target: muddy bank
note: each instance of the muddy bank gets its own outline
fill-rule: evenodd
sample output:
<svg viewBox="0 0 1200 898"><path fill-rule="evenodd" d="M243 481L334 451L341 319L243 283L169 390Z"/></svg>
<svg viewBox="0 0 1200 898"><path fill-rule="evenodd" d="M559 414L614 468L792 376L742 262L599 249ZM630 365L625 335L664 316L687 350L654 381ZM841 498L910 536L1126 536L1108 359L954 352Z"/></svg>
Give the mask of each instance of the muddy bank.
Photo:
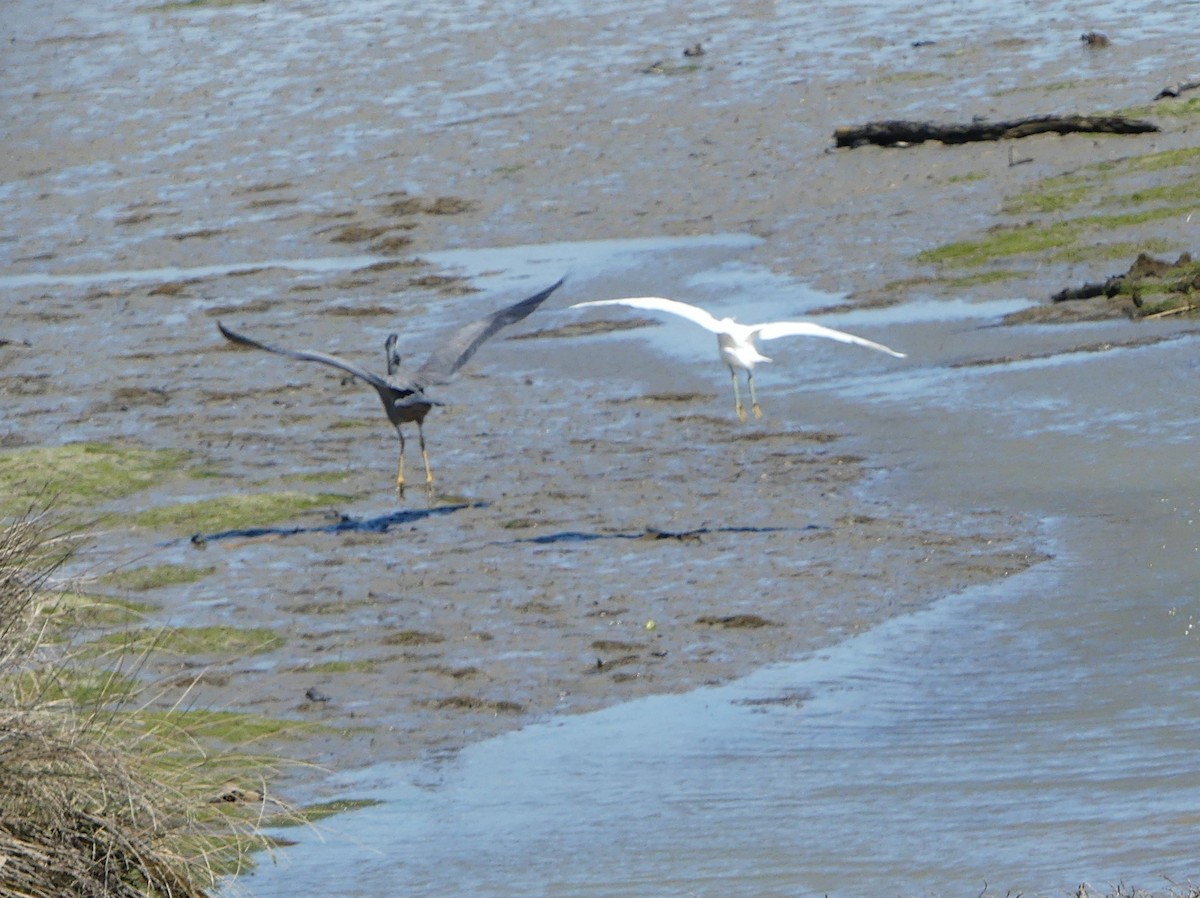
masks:
<svg viewBox="0 0 1200 898"><path fill-rule="evenodd" d="M318 369L230 353L214 329L217 318L272 340L335 352L380 368L384 334L398 328L417 355L446 327L572 272L562 302L647 293L713 298L768 276L831 290L826 307L856 308L920 297L1038 296L1096 275L1091 236L1100 231L1163 253L1190 241L1183 213L1152 198L1163 215L1054 225L1066 204L1102 204L1105 192L1085 189L1109 165L1144 188L1179 174L1191 137L1186 106L1155 135L1106 139L1041 136L1007 147L831 150L835 126L854 120L959 110L1002 119L1045 108L1124 108L1186 74L1179 44L1161 64L1153 19L1123 19L1104 55L1079 56L1077 22L1031 23L1015 35L978 30L939 45L939 24L919 9L857 23L840 20L814 32L799 12L759 4L687 22L656 4L598 6L590 18L531 8L482 30L462 12L385 5L375 12L252 5L197 9L18 4L5 25L15 51L3 81L10 136L4 171L6 293L0 388L8 403L2 441L13 448L93 440L189 451L192 460L139 495L102 506L115 514L244 493L298 490L335 496L270 533L193 544L190 531L132 524L107 529L98 551L137 565L150 558L215 569L196 583L155 588L153 623L268 628L284 641L251 659L156 657L147 669L189 700L327 727L288 751L333 767L442 753L530 720L719 681L833 641L971 584L1017 571L1042 557L1027 522L968 507L952 518L872 499L873 454L892 426L922 432L922 421L812 420L803 400L803 379L854 367L823 351L788 361L796 381L777 380L764 422L739 426L711 356L672 367L635 344L590 341L555 307L537 339L490 344L429 422L430 451L439 486L438 514L331 532L332 521L388 519L396 442L369 392ZM573 254L563 243L742 235L741 241ZM430 258L447 250L523 246L529 251L464 273ZM1053 240L985 244L1000 214L1008 232ZM1033 193L1058 197L1048 208L1008 204ZM1009 218L1046 218L1028 229ZM959 336L949 325L929 342Z"/></svg>
<svg viewBox="0 0 1200 898"><path fill-rule="evenodd" d="M1126 271L1110 276L1099 282L1090 282L1057 291L1049 297L1049 305L1038 305L1005 317L1009 323L1084 321L1123 316L1135 320L1191 316L1196 310L1195 294L1198 280L1197 267L1189 253L1184 252L1173 260L1156 258L1144 252L1139 254ZM1152 334L1145 334L1142 340L1154 339Z"/></svg>

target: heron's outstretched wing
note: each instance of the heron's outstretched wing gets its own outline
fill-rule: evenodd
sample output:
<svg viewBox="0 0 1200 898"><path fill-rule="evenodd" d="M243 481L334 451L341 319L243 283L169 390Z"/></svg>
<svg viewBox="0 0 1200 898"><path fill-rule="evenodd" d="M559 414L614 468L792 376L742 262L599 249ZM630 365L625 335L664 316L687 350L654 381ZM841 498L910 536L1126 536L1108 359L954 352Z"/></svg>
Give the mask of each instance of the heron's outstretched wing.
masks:
<svg viewBox="0 0 1200 898"><path fill-rule="evenodd" d="M521 320L530 314L564 282L564 277L547 289L518 303L467 324L454 333L448 340L436 349L414 374L414 381L422 387L444 383L458 370L465 365L485 341L501 329Z"/></svg>
<svg viewBox="0 0 1200 898"><path fill-rule="evenodd" d="M855 335L809 322L788 322L784 321L755 325L754 330L760 339L769 340L787 336L810 336L821 337L861 346L883 352L898 358L905 358L906 354L893 350L886 346Z"/></svg>
<svg viewBox="0 0 1200 898"><path fill-rule="evenodd" d="M300 360L316 361L342 370L369 383L384 395L388 392L395 392L385 379L340 358L315 351L299 351L273 346L259 342L230 330L218 321L218 327L225 338L234 343L248 346Z"/></svg>
<svg viewBox="0 0 1200 898"><path fill-rule="evenodd" d="M612 305L621 305L641 309L668 312L685 318L714 333L723 333L727 330L716 318L703 309L683 302L661 297L633 297L608 300L593 301L575 304L570 308L594 307Z"/></svg>

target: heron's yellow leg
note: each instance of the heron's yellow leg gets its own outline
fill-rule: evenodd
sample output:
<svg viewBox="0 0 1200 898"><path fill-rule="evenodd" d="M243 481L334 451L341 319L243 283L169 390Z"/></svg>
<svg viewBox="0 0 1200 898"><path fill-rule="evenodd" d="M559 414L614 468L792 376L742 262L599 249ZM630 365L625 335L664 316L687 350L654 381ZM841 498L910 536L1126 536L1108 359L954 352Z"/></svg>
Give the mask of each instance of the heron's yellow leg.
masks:
<svg viewBox="0 0 1200 898"><path fill-rule="evenodd" d="M425 469L427 490L432 494L433 477L423 434L423 430L420 423L418 423L418 432L422 457Z"/></svg>
<svg viewBox="0 0 1200 898"><path fill-rule="evenodd" d="M739 420L744 422L747 418L747 416L740 397L740 390L737 376L736 369L730 367L732 381L735 399L735 410Z"/></svg>
<svg viewBox="0 0 1200 898"><path fill-rule="evenodd" d="M396 429L400 442L400 450L398 468L396 478L396 489L399 496L403 498L405 486L404 467L405 447L405 443L403 435L398 425Z"/></svg>
<svg viewBox="0 0 1200 898"><path fill-rule="evenodd" d="M755 394L755 390L752 372L748 372L748 383L752 405L752 411L755 418L762 418L762 411Z"/></svg>

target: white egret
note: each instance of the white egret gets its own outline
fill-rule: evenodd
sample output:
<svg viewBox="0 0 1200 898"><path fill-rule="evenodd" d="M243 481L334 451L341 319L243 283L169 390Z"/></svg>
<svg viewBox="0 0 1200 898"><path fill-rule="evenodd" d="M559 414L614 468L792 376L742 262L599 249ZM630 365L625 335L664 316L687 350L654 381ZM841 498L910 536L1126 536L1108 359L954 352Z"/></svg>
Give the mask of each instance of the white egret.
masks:
<svg viewBox="0 0 1200 898"><path fill-rule="evenodd" d="M900 358L906 355L879 343L851 334L809 322L785 321L756 324L740 324L731 317L718 319L703 309L687 303L662 297L633 297L577 303L570 308L582 308L618 305L647 310L671 313L687 319L716 334L721 359L730 369L735 399L735 410L740 420L745 421L747 416L741 400L737 370L746 371L753 414L757 419L763 415L756 397L752 369L758 363L772 360L759 352L756 343L759 339L768 340L789 336L809 336L826 338L869 348Z"/></svg>

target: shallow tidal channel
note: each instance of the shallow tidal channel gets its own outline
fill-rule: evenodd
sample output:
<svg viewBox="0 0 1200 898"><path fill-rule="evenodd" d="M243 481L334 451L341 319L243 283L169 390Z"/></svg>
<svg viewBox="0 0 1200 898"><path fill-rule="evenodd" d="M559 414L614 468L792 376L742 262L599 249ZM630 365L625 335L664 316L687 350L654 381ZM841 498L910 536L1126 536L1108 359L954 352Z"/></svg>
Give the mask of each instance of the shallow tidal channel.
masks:
<svg viewBox="0 0 1200 898"><path fill-rule="evenodd" d="M1194 417L1192 396L1176 387L1194 378L1197 337L1186 324L1161 331L1162 345L1121 348L1142 326L1124 322L1074 329L992 327L1009 305L948 306L941 317L915 303L907 323L903 308L847 314L844 327L887 316L896 339L924 359L902 370L822 377L807 386L803 402L813 417L857 422L888 470L861 488L894 501L1026 515L1048 560L1014 576L964 591L842 643L720 687L640 700L588 715L556 719L470 747L451 762L368 767L334 778L345 792L385 798L377 807L334 819L245 882L258 897L290 894L298 881L361 896L398 886L408 894L537 895L930 895L975 892L1063 894L1081 883L1161 888L1200 877L1193 846L1198 797L1193 757L1200 742L1200 607L1194 585L1200 544L1200 466L1187 448ZM671 337L650 336L665 357L673 356Z"/></svg>

